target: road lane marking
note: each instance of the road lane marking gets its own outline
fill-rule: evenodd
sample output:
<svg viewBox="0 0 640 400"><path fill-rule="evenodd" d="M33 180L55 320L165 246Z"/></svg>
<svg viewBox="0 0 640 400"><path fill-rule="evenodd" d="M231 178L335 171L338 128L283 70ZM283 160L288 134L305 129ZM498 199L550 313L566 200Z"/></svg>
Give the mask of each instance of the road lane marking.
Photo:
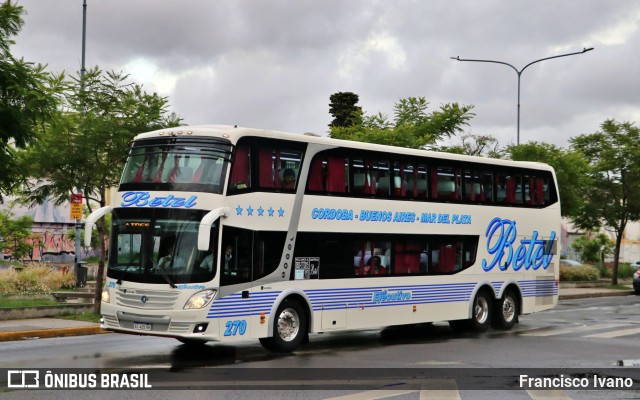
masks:
<svg viewBox="0 0 640 400"><path fill-rule="evenodd" d="M612 338L632 335L640 333L640 328L630 328L632 329L627 329L607 332L596 334L588 335L584 337L593 338Z"/></svg>
<svg viewBox="0 0 640 400"><path fill-rule="evenodd" d="M561 390L528 390L526 391L533 400L570 400L572 399Z"/></svg>
<svg viewBox="0 0 640 400"><path fill-rule="evenodd" d="M371 391L361 392L343 396L333 397L325 400L370 400L380 399L403 395L411 393L416 392L415 390L373 390Z"/></svg>
<svg viewBox="0 0 640 400"><path fill-rule="evenodd" d="M461 400L455 379L426 379L421 381L420 388L420 400Z"/></svg>

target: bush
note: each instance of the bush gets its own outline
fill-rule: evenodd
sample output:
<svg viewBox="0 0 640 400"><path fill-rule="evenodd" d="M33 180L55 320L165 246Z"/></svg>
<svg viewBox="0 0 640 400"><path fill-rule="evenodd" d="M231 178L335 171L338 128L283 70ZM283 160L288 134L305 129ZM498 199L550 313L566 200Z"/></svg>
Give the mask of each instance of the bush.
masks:
<svg viewBox="0 0 640 400"><path fill-rule="evenodd" d="M598 266L597 267L599 271L602 278L611 278L612 276L612 270L604 265L598 264Z"/></svg>
<svg viewBox="0 0 640 400"><path fill-rule="evenodd" d="M46 277L45 286L51 291L61 289L71 289L75 288L76 284L76 278L74 273L70 272L64 272L60 270L53 271Z"/></svg>
<svg viewBox="0 0 640 400"><path fill-rule="evenodd" d="M52 271L49 267L38 264L34 264L26 267L19 271L15 285L15 291L27 294L36 293L43 293L47 291L47 287L45 285L46 276Z"/></svg>
<svg viewBox="0 0 640 400"><path fill-rule="evenodd" d="M620 263L618 267L618 278L622 279L626 279L631 278L636 271L636 269L629 264L627 263Z"/></svg>
<svg viewBox="0 0 640 400"><path fill-rule="evenodd" d="M18 277L18 273L12 268L7 268L9 269L4 269L0 270L0 294L11 293L15 291L15 288Z"/></svg>
<svg viewBox="0 0 640 400"><path fill-rule="evenodd" d="M560 266L560 280L565 282L578 281L597 281L600 277L600 273L596 267L588 265L581 266L583 267L578 267Z"/></svg>
<svg viewBox="0 0 640 400"><path fill-rule="evenodd" d="M636 269L627 263L620 263L618 267L618 278L623 279L630 279L633 275L635 273ZM608 263L607 262L608 266L602 266L598 265L598 268L602 277L605 278L612 278L613 273L612 272L612 263Z"/></svg>
<svg viewBox="0 0 640 400"><path fill-rule="evenodd" d="M74 273L68 273L55 269L48 265L43 263L37 263L26 266L19 271L11 269L0 270L0 294L31 294L46 293L60 289L75 288L76 280Z"/></svg>

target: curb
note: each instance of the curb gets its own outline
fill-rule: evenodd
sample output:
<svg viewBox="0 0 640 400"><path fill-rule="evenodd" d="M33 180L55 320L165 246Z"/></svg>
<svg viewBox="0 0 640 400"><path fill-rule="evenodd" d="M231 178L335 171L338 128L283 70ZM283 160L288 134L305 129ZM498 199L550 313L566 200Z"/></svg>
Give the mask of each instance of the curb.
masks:
<svg viewBox="0 0 640 400"><path fill-rule="evenodd" d="M603 292L585 293L581 294L563 295L559 295L559 300L575 299L588 298L611 297L618 296L622 296L635 295L635 291L631 290L632 291L620 290L620 292Z"/></svg>
<svg viewBox="0 0 640 400"><path fill-rule="evenodd" d="M51 329L49 329L8 332L0 332L0 342L9 341L14 341L26 339L33 339L57 337L70 336L90 335L95 334L112 333L109 331L103 330L98 326L88 326L84 327Z"/></svg>

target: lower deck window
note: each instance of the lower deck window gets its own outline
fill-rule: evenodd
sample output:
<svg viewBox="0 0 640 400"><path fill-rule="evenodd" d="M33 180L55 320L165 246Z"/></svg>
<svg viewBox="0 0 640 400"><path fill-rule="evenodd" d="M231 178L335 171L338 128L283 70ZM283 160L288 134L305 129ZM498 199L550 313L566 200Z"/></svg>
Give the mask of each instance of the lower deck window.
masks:
<svg viewBox="0 0 640 400"><path fill-rule="evenodd" d="M385 235L363 234L309 233L299 233L293 258L311 257L319 259L319 279L331 279L357 277L417 275L435 275L454 274L471 266L475 262L478 240L478 236L464 235Z"/></svg>

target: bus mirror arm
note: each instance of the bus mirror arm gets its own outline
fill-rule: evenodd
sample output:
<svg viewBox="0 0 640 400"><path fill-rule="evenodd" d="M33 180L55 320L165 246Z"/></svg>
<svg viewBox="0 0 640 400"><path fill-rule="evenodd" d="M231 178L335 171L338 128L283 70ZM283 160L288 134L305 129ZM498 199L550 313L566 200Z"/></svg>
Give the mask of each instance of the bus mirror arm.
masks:
<svg viewBox="0 0 640 400"><path fill-rule="evenodd" d="M103 216L112 212L113 206L107 206L98 209L90 214L85 221L85 230L84 235L85 247L91 247L91 239L93 226L94 226L96 221L103 217Z"/></svg>
<svg viewBox="0 0 640 400"><path fill-rule="evenodd" d="M222 208L218 208L207 213L200 222L198 236L198 250L203 251L208 251L209 249L211 228L215 221L219 218L228 216L229 212L229 208L224 207Z"/></svg>

